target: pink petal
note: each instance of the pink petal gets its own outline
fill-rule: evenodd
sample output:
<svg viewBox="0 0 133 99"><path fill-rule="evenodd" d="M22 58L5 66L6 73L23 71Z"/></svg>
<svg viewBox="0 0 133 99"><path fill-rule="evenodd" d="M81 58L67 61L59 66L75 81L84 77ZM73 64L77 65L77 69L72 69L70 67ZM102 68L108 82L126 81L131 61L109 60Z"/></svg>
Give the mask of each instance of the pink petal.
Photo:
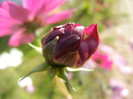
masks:
<svg viewBox="0 0 133 99"><path fill-rule="evenodd" d="M18 23L18 21L17 20L12 18L10 15L9 11L7 11L7 10L0 7L0 23L3 22L1 23L5 22L9 24L12 23L16 24L14 23ZM20 22L19 21L19 23L20 23Z"/></svg>
<svg viewBox="0 0 133 99"><path fill-rule="evenodd" d="M18 31L20 32L17 32L11 36L10 40L9 41L9 46L17 47L22 44L26 44L33 41L33 40L35 36L33 33L23 33L22 31Z"/></svg>
<svg viewBox="0 0 133 99"><path fill-rule="evenodd" d="M0 37L7 36L13 33L12 32L10 29L1 29L0 32Z"/></svg>
<svg viewBox="0 0 133 99"><path fill-rule="evenodd" d="M39 12L40 11L44 10L45 6L44 5L44 1L46 0L23 0L23 7L27 9L31 12L30 14L33 19Z"/></svg>
<svg viewBox="0 0 133 99"><path fill-rule="evenodd" d="M48 12L56 8L61 5L65 2L67 1L65 0L44 0L46 1L45 4L45 11Z"/></svg>
<svg viewBox="0 0 133 99"><path fill-rule="evenodd" d="M5 27L10 28L8 27L19 26L22 24L16 22L12 20L6 19L4 19L0 17L0 28L3 29Z"/></svg>
<svg viewBox="0 0 133 99"><path fill-rule="evenodd" d="M16 24L10 20L10 21L6 19L1 19L0 17L0 37L7 36L15 32L16 31L20 30L19 24L16 23Z"/></svg>
<svg viewBox="0 0 133 99"><path fill-rule="evenodd" d="M58 13L48 17L45 19L44 18L44 22L46 22L48 24L54 24L68 19L72 17L73 13L75 10L76 9L71 9L73 10L69 10Z"/></svg>
<svg viewBox="0 0 133 99"><path fill-rule="evenodd" d="M21 21L21 22L26 21L28 20L29 12L28 10L20 6L15 4L15 3L8 1L6 1L2 3L2 8L9 12L10 15L13 19Z"/></svg>
<svg viewBox="0 0 133 99"><path fill-rule="evenodd" d="M13 29L10 28L13 26L12 23L9 22L9 23L5 21L4 23L4 20L0 20L0 37L7 36L13 33Z"/></svg>

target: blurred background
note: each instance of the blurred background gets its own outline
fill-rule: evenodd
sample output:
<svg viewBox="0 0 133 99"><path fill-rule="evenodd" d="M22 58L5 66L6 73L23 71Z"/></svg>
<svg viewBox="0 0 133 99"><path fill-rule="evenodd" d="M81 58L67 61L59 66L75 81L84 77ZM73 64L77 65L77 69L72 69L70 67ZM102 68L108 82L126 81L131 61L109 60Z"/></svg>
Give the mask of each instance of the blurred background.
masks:
<svg viewBox="0 0 133 99"><path fill-rule="evenodd" d="M37 41L33 41L33 44L40 46L41 44L41 38L54 26L66 23L67 22L74 22L83 25L87 27L93 24L98 24L98 27L100 39L100 44L96 53L92 58L92 59L84 64L84 68L92 68L95 70L91 72L81 72L69 73L70 82L75 89L77 89L77 92L70 91L74 99L133 99L133 77L132 79L133 73L133 24L133 0L68 0L64 4L55 10L64 10L72 8L76 8L77 10L71 19L53 25L49 25L43 28L43 33L38 37ZM44 58L28 45L22 45L18 47L8 47L8 41L9 37L2 37L0 40L0 99L64 99L64 97L54 83L51 84L50 80L46 72L41 72L33 74L28 77L21 82L18 82L19 79L26 74L33 68L44 61ZM10 0L20 5L22 5L22 0ZM0 0L0 5L4 0Z"/></svg>

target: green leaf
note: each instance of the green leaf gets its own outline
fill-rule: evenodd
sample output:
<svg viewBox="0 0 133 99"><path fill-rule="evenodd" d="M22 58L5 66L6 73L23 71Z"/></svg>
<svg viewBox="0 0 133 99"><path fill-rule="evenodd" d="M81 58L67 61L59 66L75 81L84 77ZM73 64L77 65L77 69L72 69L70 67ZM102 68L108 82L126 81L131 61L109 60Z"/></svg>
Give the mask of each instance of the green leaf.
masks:
<svg viewBox="0 0 133 99"><path fill-rule="evenodd" d="M52 82L53 78L57 75L58 71L57 68L49 67L47 71L47 73L50 78L51 82Z"/></svg>
<svg viewBox="0 0 133 99"><path fill-rule="evenodd" d="M49 66L49 64L45 62L41 64L36 67L29 72L26 76L22 77L22 79L20 79L20 81L24 79L26 77L35 72L38 72L47 70L47 69Z"/></svg>
<svg viewBox="0 0 133 99"><path fill-rule="evenodd" d="M42 55L42 49L41 48L34 45L30 43L27 44L34 49L40 54Z"/></svg>
<svg viewBox="0 0 133 99"><path fill-rule="evenodd" d="M59 70L58 77L59 77L66 81L67 85L70 87L76 92L76 89L72 87L68 79L66 70L64 68L60 68Z"/></svg>
<svg viewBox="0 0 133 99"><path fill-rule="evenodd" d="M65 68L68 69L66 70L70 72L83 71L88 71L86 72L95 71L92 69L80 68L76 68L74 69L69 67Z"/></svg>

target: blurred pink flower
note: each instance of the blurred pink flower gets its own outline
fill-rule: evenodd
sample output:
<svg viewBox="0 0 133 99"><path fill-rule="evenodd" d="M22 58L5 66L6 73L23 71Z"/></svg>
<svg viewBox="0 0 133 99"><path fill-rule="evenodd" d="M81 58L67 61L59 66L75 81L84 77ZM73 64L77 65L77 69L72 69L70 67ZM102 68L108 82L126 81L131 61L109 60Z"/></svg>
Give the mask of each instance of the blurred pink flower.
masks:
<svg viewBox="0 0 133 99"><path fill-rule="evenodd" d="M24 88L25 88L28 93L34 93L35 91L35 87L34 87L32 79L29 77L27 77L21 81L19 81L21 78L18 80L18 83L19 87Z"/></svg>
<svg viewBox="0 0 133 99"><path fill-rule="evenodd" d="M28 85L30 86L26 86L26 88L27 92L32 93L34 93L35 89L34 85Z"/></svg>
<svg viewBox="0 0 133 99"><path fill-rule="evenodd" d="M71 72L69 72L68 75L67 75L69 80L73 78L73 73Z"/></svg>
<svg viewBox="0 0 133 99"><path fill-rule="evenodd" d="M120 67L124 65L126 65L126 61L123 56L115 52L114 54L113 52L112 59L115 66Z"/></svg>
<svg viewBox="0 0 133 99"><path fill-rule="evenodd" d="M129 74L133 73L133 69L132 66L128 66L126 61L124 57L119 54L115 52L115 53L112 54L112 59L113 63L119 70L121 72L125 74Z"/></svg>
<svg viewBox="0 0 133 99"><path fill-rule="evenodd" d="M110 46L104 44L100 44L99 47L100 51L101 51L107 54L111 54L114 53L114 49Z"/></svg>
<svg viewBox="0 0 133 99"><path fill-rule="evenodd" d="M99 53L98 50L94 53L94 54L92 58L97 64L99 66L105 69L110 70L112 66L112 62L113 61L109 60L108 54Z"/></svg>
<svg viewBox="0 0 133 99"><path fill-rule="evenodd" d="M112 78L111 80L110 78L110 84L112 91L112 99L123 99L123 97L125 97L129 94L129 90L125 87L123 83L117 80Z"/></svg>
<svg viewBox="0 0 133 99"><path fill-rule="evenodd" d="M99 50L103 52L104 53L108 54L109 55L111 60L112 60L114 66L115 65L119 70L119 71L125 74L129 74L133 73L133 69L132 66L128 66L126 61L124 57L118 53L111 47L107 45L101 44L99 46ZM131 44L131 39L130 42Z"/></svg>
<svg viewBox="0 0 133 99"><path fill-rule="evenodd" d="M96 62L91 59L89 60L88 61L84 63L83 67L89 69L95 69L97 64Z"/></svg>
<svg viewBox="0 0 133 99"><path fill-rule="evenodd" d="M53 24L67 19L71 17L72 17L73 11L75 11L75 9L59 12L60 13L52 14L51 11L53 10L64 3L67 0L23 0L23 7L20 6L10 1L3 1L1 5L0 6L0 37L2 37L6 36L11 35L11 37L9 41L9 45L11 46L15 46L16 47L20 45L21 44L25 44L29 42L32 42L35 37L35 35L33 32L39 27L43 25L44 26L49 24Z"/></svg>

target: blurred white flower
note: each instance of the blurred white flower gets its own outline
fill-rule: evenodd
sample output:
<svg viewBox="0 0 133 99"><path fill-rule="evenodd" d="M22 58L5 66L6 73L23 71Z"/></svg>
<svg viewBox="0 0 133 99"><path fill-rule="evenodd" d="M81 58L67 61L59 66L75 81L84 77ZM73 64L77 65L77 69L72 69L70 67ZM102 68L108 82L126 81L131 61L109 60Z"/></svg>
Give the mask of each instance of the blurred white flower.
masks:
<svg viewBox="0 0 133 99"><path fill-rule="evenodd" d="M10 59L9 58L9 54L5 52L3 52L0 56L0 69L4 69L8 67L9 65L8 59L9 61Z"/></svg>
<svg viewBox="0 0 133 99"><path fill-rule="evenodd" d="M10 58L9 63L11 64L8 64L12 67L16 67L20 65L22 63L23 59L23 52L15 48L12 48L10 51L9 56L10 54Z"/></svg>
<svg viewBox="0 0 133 99"><path fill-rule="evenodd" d="M36 90L35 89L33 85L32 79L29 77L24 78L22 81L19 81L18 80L18 85L22 88L26 88L27 92L32 93ZM20 80L22 78L18 79Z"/></svg>
<svg viewBox="0 0 133 99"><path fill-rule="evenodd" d="M0 69L6 69L8 67L16 67L20 65L22 63L23 59L23 52L17 49L17 48L13 48L8 52L10 53L4 52L0 55Z"/></svg>
<svg viewBox="0 0 133 99"><path fill-rule="evenodd" d="M125 66L122 66L118 68L121 72L125 74L129 74L133 73L133 69L132 66L128 66L124 65Z"/></svg>
<svg viewBox="0 0 133 99"><path fill-rule="evenodd" d="M126 97L129 93L128 89L124 89L121 91L121 95L124 97Z"/></svg>
<svg viewBox="0 0 133 99"><path fill-rule="evenodd" d="M23 80L19 81L18 80L18 85L23 88L24 87L31 85L32 85L32 79L29 77L24 78ZM22 78L18 79L20 80Z"/></svg>

